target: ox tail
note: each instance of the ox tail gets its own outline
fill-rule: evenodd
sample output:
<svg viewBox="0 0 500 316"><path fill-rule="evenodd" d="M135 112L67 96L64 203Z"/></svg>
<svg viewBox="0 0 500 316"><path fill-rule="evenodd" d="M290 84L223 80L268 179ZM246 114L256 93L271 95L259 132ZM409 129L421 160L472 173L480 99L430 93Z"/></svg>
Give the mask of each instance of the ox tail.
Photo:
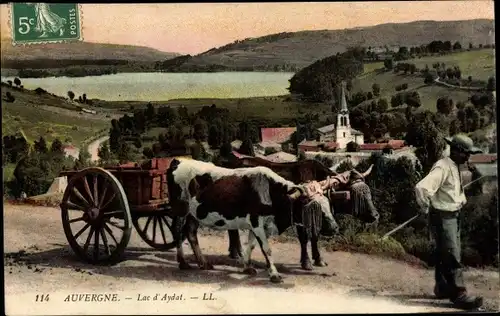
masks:
<svg viewBox="0 0 500 316"><path fill-rule="evenodd" d="M302 208L302 220L308 239L309 239L313 236L319 236L322 226L322 216L323 216L321 204L318 201L314 200Z"/></svg>

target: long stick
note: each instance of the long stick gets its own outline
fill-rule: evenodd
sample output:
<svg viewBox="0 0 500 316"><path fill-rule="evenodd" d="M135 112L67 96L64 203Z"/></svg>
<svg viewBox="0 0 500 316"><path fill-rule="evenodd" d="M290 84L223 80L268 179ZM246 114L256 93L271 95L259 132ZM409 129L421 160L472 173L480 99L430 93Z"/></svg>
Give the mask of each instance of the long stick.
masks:
<svg viewBox="0 0 500 316"><path fill-rule="evenodd" d="M415 219L421 215L419 214L416 215L398 226L389 232L385 234L382 238L383 239L385 239L394 233L402 228Z"/></svg>
<svg viewBox="0 0 500 316"><path fill-rule="evenodd" d="M398 226L389 232L385 234L382 238L383 239L385 239L394 233L401 229L409 223L413 221L415 219L421 215L419 214L416 215ZM473 183L485 177L486 176L483 176L479 178L470 182L463 186L464 189Z"/></svg>

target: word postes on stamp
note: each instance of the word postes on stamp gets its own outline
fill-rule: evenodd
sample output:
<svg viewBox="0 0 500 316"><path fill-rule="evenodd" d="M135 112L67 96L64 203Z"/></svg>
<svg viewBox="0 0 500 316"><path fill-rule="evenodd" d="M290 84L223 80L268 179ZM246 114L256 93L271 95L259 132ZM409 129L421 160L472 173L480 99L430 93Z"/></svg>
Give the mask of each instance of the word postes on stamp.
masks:
<svg viewBox="0 0 500 316"><path fill-rule="evenodd" d="M74 3L13 3L11 9L11 22L13 43L18 44L47 43L53 42L78 41L82 39L81 28L81 22L79 5Z"/></svg>

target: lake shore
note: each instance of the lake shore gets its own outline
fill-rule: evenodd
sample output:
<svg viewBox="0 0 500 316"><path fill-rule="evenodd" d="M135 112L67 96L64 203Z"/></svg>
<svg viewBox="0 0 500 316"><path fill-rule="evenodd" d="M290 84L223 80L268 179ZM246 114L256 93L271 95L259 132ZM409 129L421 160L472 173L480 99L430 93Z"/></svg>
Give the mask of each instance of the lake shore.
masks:
<svg viewBox="0 0 500 316"><path fill-rule="evenodd" d="M62 97L67 97L69 90L73 92L76 98L81 95L86 94L87 99L97 99L111 101L140 101L145 102L178 99L207 98L235 98L258 97L271 97L288 93L289 79L295 74L280 72L229 72L207 73L180 73L142 72L140 73L121 73L102 76L91 76L75 78L67 77L32 78L22 78L21 81L24 88L33 90L39 87L49 92ZM1 77L2 82L13 81L15 77Z"/></svg>

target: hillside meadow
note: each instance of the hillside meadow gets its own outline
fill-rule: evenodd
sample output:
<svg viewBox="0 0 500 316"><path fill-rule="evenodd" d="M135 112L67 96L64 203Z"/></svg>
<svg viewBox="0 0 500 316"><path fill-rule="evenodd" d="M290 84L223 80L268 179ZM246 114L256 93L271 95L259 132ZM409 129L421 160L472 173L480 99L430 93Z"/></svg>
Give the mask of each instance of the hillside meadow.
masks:
<svg viewBox="0 0 500 316"><path fill-rule="evenodd" d="M19 132L23 132L31 144L41 136L43 136L49 144L57 137L63 142L68 141L78 146L93 137L109 128L111 118L107 118L102 115L95 115L80 113L75 103L68 100L49 94L38 95L33 91L2 86L2 135L13 135ZM5 96L8 91L15 97L15 102L5 102Z"/></svg>
<svg viewBox="0 0 500 316"><path fill-rule="evenodd" d="M411 74L395 73L392 71L384 71L384 67L383 62L365 64L365 72L353 81L353 93L361 91L371 91L374 83L379 84L381 89L381 97L386 98L389 103L392 95L396 94L396 86L406 83L408 87L406 91L418 91L421 99L422 105L419 109L426 110L436 111L436 102L439 97L451 97L455 102L463 102L467 103L469 98L474 92L457 89L451 89L441 86L424 84L424 78L419 73ZM454 53L441 56L430 56L402 61L402 62L415 64L418 69L423 69L427 65L431 70L434 63L444 63L446 68L458 66L461 70L463 78L471 77L476 80L487 81L489 77L495 76L495 61L494 50L490 49L481 49Z"/></svg>
<svg viewBox="0 0 500 316"><path fill-rule="evenodd" d="M477 19L473 20L449 21L416 21L408 23L388 23L372 26L338 30L323 30L291 32L285 32L253 38L240 39L220 47L215 47L190 59L176 70L180 72L208 65L215 65L236 70L248 69L274 71L281 68L297 70L309 65L317 60L336 54L361 43L364 47L405 46L417 46L439 40L452 42L459 41L464 48L469 43L473 43L476 47L480 44L489 44L491 40L490 31L495 32L494 20L484 19Z"/></svg>

